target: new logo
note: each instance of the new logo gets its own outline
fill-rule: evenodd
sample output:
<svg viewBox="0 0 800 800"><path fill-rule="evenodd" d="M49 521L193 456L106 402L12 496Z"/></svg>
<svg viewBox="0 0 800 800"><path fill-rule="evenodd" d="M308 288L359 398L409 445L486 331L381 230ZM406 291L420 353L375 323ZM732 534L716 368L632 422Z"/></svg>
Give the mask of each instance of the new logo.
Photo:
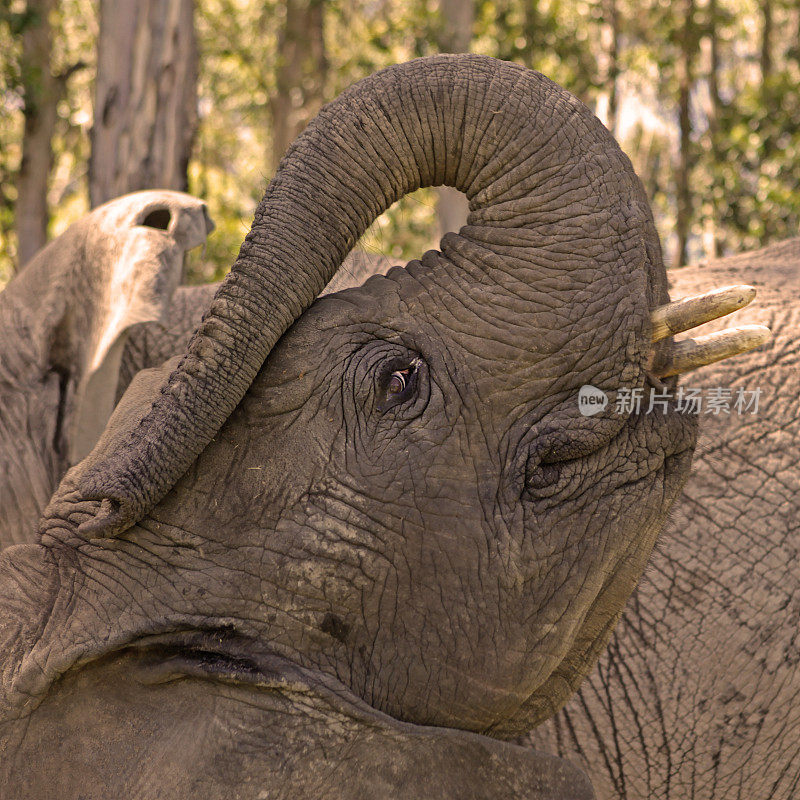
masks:
<svg viewBox="0 0 800 800"><path fill-rule="evenodd" d="M608 396L600 389L589 384L581 386L578 396L579 411L584 416L592 416L604 410L608 404Z"/></svg>

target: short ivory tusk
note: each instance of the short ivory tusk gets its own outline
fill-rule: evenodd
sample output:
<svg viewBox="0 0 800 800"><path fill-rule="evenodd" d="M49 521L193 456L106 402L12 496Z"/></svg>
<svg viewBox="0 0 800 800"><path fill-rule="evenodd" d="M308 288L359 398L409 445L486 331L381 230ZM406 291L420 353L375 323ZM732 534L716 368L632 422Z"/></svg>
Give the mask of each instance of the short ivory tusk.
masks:
<svg viewBox="0 0 800 800"><path fill-rule="evenodd" d="M746 285L734 285L713 290L702 294L686 297L657 308L651 312L652 333L650 340L654 343L675 334L698 326L704 323L731 313L749 304L756 296L756 288Z"/></svg>
<svg viewBox="0 0 800 800"><path fill-rule="evenodd" d="M657 377L662 378L690 371L735 355L747 352L769 341L771 334L769 328L761 325L743 325L707 335L675 342L666 356L666 360L655 366L653 372Z"/></svg>

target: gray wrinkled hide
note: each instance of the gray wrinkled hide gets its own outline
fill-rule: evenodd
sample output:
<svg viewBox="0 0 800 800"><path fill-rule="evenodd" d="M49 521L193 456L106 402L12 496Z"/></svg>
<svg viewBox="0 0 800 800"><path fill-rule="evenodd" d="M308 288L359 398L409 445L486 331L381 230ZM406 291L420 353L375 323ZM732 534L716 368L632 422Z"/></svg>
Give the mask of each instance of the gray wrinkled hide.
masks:
<svg viewBox="0 0 800 800"><path fill-rule="evenodd" d="M702 415L700 443L691 479L675 507L642 584L633 597L605 655L566 710L531 734L535 747L579 762L589 775L600 798L683 798L794 797L800 778L800 639L800 572L797 552L800 545L800 372L800 238L754 252L670 273L673 299L733 283L753 283L760 293L751 308L703 327L704 332L734 324L759 323L771 326L775 341L759 351L704 368L681 379L685 387L762 388L758 416ZM156 364L182 350L215 286L179 290L169 326L142 325L134 329L124 358L123 375ZM385 263L376 258L373 269L384 272ZM364 279L357 270L352 285Z"/></svg>
<svg viewBox="0 0 800 800"><path fill-rule="evenodd" d="M648 570L598 666L561 714L535 731L531 738L535 746L573 758L587 770L600 799L693 798L697 800L749 798L792 799L800 792L800 240L794 239L754 252L670 273L674 298L734 283L752 283L760 292L752 306L727 319L707 324L706 331L742 323L764 323L773 330L774 342L756 352L707 367L682 379L686 387L762 389L757 416L703 414L693 472L673 511Z"/></svg>
<svg viewBox="0 0 800 800"><path fill-rule="evenodd" d="M292 147L258 207L252 229L178 368L143 389L108 436L60 482L41 523L42 544L9 548L0 559L0 598L8 613L0 623L0 743L6 787L17 797L101 795L171 797L189 794L257 796L297 791L291 779L299 768L302 796L322 794L340 763L356 776L362 759L347 726L363 730L360 702L397 720L509 739L546 720L570 696L601 654L688 474L696 425L672 407L666 416L580 415L574 396L586 382L615 393L620 386L649 384L650 309L668 298L652 213L628 159L590 111L543 76L507 62L467 56L437 56L391 67L361 82L324 110ZM470 198L469 224L420 259L344 292L316 299L371 220L406 192L445 182ZM422 789L408 780L414 768L442 767L441 782L427 793L458 794L463 776L442 742L441 754L406 760L403 789L419 797ZM504 747L480 793L514 795L522 788L503 780ZM137 782L157 753L164 754L163 784ZM532 794L576 795L556 774L546 789L529 780ZM337 780L330 796L350 795L346 780ZM550 778L539 755L530 774ZM371 770L370 789L385 777Z"/></svg>
<svg viewBox="0 0 800 800"><path fill-rule="evenodd" d="M128 659L117 658L67 676L56 696L47 699L28 724L22 748L7 747L0 768L0 786L20 787L19 776L28 775L14 800L105 800L115 797L137 800L361 800L429 800L434 797L473 800L591 800L595 797L585 776L571 764L527 748L462 731L405 724L380 713L348 694L341 686L284 665L276 665L274 679L255 690L186 680L177 685L160 676L151 677ZM209 691L216 695L216 716L209 718L203 710ZM86 722L110 735L99 738L87 735ZM149 682L147 706L142 706L141 681ZM42 751L57 752L59 757L42 761L35 756Z"/></svg>
<svg viewBox="0 0 800 800"><path fill-rule="evenodd" d="M33 540L40 514L66 469L86 455L97 440L113 408L121 355L128 329L137 323L162 321L181 278L185 251L203 243L212 226L202 201L178 192L152 191L128 195L104 205L81 219L36 255L0 295L0 520L0 547Z"/></svg>
<svg viewBox="0 0 800 800"><path fill-rule="evenodd" d="M330 676L302 669L266 653L263 657L272 679L248 687L183 680L177 687L167 665L127 651L65 674L57 689L37 701L40 656L36 649L50 618L61 618L59 588L76 577L70 554L62 549L32 546L7 549L8 561L0 560L0 605L27 623L15 632L3 661L5 696L0 691L0 789L13 787L15 800L100 800L114 796L154 800L174 800L201 796L207 800L351 800L466 798L473 800L591 800L595 797L587 777L567 760L465 731L404 723L373 709ZM175 356L161 366L152 366L153 360L182 349L216 286L179 289L162 321L134 326L125 348L119 391L127 389L96 446L109 451L119 447L128 414L149 397L181 357ZM326 293L361 283L368 274L388 268L386 260L354 254ZM3 597L3 590L19 586L43 593L56 605L42 608L40 617L25 608L25 590ZM210 719L204 710L209 691L215 695L215 715ZM17 739L14 725L16 716L29 717ZM123 610L102 608L115 619ZM41 759L41 753L58 753L55 758ZM126 388L128 370L136 375Z"/></svg>

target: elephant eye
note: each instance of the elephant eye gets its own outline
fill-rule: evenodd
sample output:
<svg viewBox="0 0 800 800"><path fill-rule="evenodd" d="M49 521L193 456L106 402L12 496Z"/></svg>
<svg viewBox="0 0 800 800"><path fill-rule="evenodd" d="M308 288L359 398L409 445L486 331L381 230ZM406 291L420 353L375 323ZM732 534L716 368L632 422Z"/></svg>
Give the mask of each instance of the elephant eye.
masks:
<svg viewBox="0 0 800 800"><path fill-rule="evenodd" d="M405 389L407 385L407 380L411 370L409 369L403 370L398 370L392 373L388 387L389 394L396 395L402 393Z"/></svg>
<svg viewBox="0 0 800 800"><path fill-rule="evenodd" d="M393 371L384 373L383 384L383 397L379 406L382 412L392 407L405 403L415 394L418 382L418 374L421 361L415 358L412 362L398 365L396 362L388 368Z"/></svg>

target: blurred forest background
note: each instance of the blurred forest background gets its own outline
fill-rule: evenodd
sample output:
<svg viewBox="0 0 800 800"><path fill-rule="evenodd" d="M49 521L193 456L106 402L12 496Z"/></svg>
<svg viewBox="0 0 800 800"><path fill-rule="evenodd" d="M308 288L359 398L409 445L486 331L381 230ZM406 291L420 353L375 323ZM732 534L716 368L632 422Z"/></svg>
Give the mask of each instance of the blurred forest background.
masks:
<svg viewBox="0 0 800 800"><path fill-rule="evenodd" d="M800 232L800 0L346 0L0 0L0 287L42 245L91 207L122 193L142 188L181 188L206 200L217 227L204 254L193 259L188 278L195 283L221 277L234 259L258 201L284 150L321 106L354 81L386 65L437 52L472 51L518 62L541 71L583 99L612 131L630 157L650 196L668 263L674 266L760 246ZM462 198L438 190L422 190L400 202L375 223L362 244L401 262L437 244L440 230L459 225Z"/></svg>

